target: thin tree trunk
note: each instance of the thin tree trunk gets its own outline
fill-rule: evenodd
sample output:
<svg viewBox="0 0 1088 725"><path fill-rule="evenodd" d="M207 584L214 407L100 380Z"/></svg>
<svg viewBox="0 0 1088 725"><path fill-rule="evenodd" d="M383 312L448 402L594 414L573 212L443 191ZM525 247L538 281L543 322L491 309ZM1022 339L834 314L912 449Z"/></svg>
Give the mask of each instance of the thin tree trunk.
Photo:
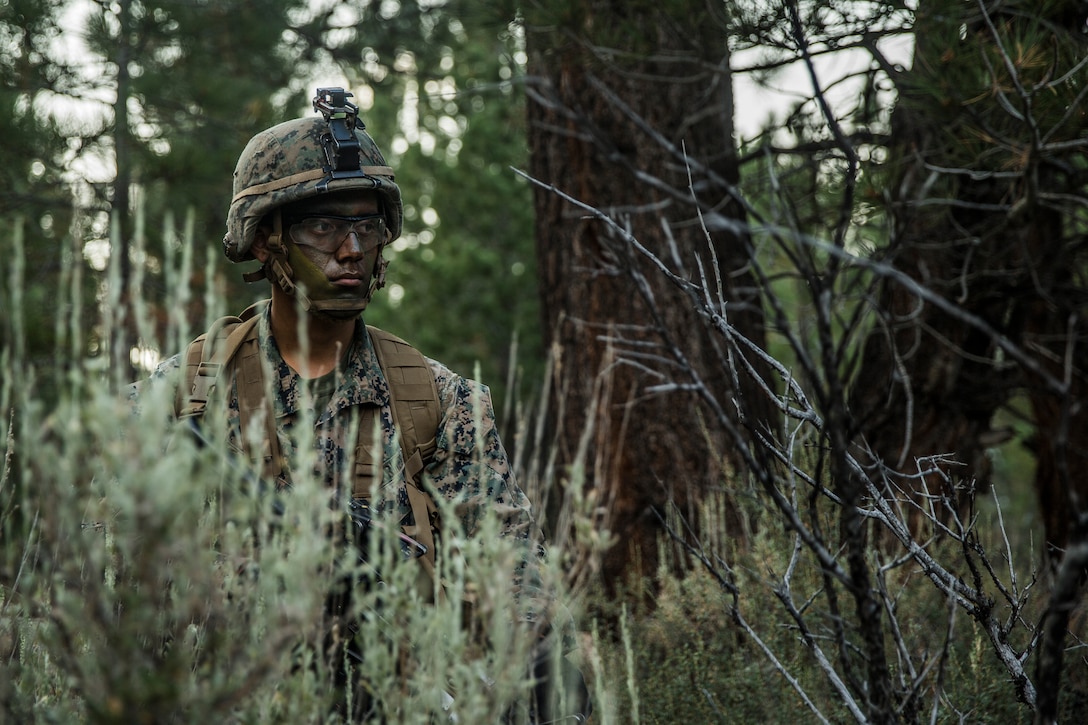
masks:
<svg viewBox="0 0 1088 725"><path fill-rule="evenodd" d="M116 168L111 205L111 223L116 226L119 247L110 251L118 256L118 263L121 304L111 343L111 355L115 371L126 371L122 379L130 377L135 371L130 359L130 351L136 341L126 312L132 292L130 288L132 275L129 245L132 237L132 217L130 205L130 188L132 180L131 144L127 103L130 95L131 26L131 0L119 0L117 14L119 26L118 39L114 61L117 67L116 93L113 132Z"/></svg>

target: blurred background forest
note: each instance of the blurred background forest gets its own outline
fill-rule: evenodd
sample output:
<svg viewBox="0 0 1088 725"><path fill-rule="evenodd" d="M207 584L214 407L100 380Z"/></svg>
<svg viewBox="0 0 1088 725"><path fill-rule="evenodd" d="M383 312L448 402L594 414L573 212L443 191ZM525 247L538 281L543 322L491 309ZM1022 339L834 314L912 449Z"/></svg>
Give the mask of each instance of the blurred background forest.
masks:
<svg viewBox="0 0 1088 725"><path fill-rule="evenodd" d="M532 288L535 270L528 185L509 170L526 164L524 97L517 84L524 71L524 49L510 9L428 4L259 2L13 2L0 10L3 44L3 175L0 214L26 219L29 306L43 315L29 324L28 349L38 363L53 357L55 310L43 303L54 296L62 269L83 264L92 300L113 261L117 266L120 305L138 291L127 288L138 277L140 294L165 321L162 277L188 253L194 294L190 320L195 330L214 312L239 309L267 294L267 288L247 289L223 257L221 243L235 160L250 136L272 124L309 113L315 87L340 85L352 90L368 128L392 163L405 194L405 233L390 252L396 277L369 314L375 323L412 338L422 349L470 375L478 362L486 380L500 389L506 385L508 350L516 334L536 379L542 375L538 310ZM149 349L122 327L112 346L96 332L94 304L83 307L89 356L107 355L137 377L170 351ZM138 215L143 246L139 254L111 255L118 242L132 248ZM110 243L110 216L119 221L118 239ZM203 308L208 297L222 305L213 312ZM194 249L181 250L181 238L195 239Z"/></svg>
<svg viewBox="0 0 1088 725"><path fill-rule="evenodd" d="M395 171L405 199L405 235L390 248L389 284L367 311L366 319L493 388L507 443L578 594L606 594L586 606L615 632L631 610L643 629L613 653L622 691L603 711L731 722L729 708L766 720L765 701L733 695L772 675L816 720L872 722L1076 720L1088 710L1088 668L1077 611L1088 560L1088 417L1083 360L1088 219L1088 6L1079 0L769 0L752 2L561 0L529 2L322 0L9 0L0 9L0 259L6 304L0 311L5 359L32 373L34 399L45 409L61 398L67 371L91 371L120 384L140 376L216 318L266 295L225 262L220 245L236 155L256 130L308 113L316 86L345 86ZM769 665L746 671L729 628ZM706 629L702 645L673 646L688 624Z"/></svg>

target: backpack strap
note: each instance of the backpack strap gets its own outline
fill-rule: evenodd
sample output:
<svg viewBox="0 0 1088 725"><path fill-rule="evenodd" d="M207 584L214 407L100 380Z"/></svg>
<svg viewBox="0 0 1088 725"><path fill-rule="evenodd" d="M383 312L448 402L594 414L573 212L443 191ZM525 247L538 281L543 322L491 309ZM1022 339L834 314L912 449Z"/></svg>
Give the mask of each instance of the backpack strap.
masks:
<svg viewBox="0 0 1088 725"><path fill-rule="evenodd" d="M420 473L433 458L437 445L436 433L439 423L439 397L433 371L423 354L397 336L374 327L367 326L379 362L390 388L392 415L399 432L405 456L406 478L418 482Z"/></svg>
<svg viewBox="0 0 1088 725"><path fill-rule="evenodd" d="M220 318L214 322L207 332L196 338L186 349L184 368L184 383L179 385L175 402L175 413L179 418L198 417L203 414L209 398L217 383L221 369L234 358L246 336L255 327L259 317L251 306L241 317L228 316Z"/></svg>
<svg viewBox="0 0 1088 725"><path fill-rule="evenodd" d="M437 446L436 434L440 419L440 400L432 369L423 354L397 336L374 327L366 327L389 387L391 412L399 437L405 464L406 489L413 522L402 526L404 533L424 545L427 553L419 558L433 578L435 563L435 532L438 527L438 510L432 497L422 486L422 472L433 459ZM190 343L185 356L184 383L179 386L175 407L178 417L201 417L220 378L229 371L234 374L237 387L243 446L252 438L246 433L262 410L265 428L260 459L264 459L264 474L268 480L275 480L285 473L273 412L265 394L264 373L257 336L257 327L263 302L245 310L240 317L224 317L216 321L206 333ZM370 500L375 481L381 476L376 463L381 457L375 450L374 434L378 408L364 405L358 427L352 488L352 498Z"/></svg>
<svg viewBox="0 0 1088 725"><path fill-rule="evenodd" d="M432 459L437 448L436 436L440 415L440 402L433 371L423 354L397 336L374 327L366 326L388 385L391 398L390 404L393 420L398 432L405 463L406 490L412 514L412 523L402 525L403 532L427 548L420 560L432 580L437 582L435 556L435 533L438 529L439 513L433 498L422 486L422 472ZM373 485L374 457L370 452L373 424L365 420L360 423L356 462L356 478L352 494L359 498L368 498Z"/></svg>
<svg viewBox="0 0 1088 725"><path fill-rule="evenodd" d="M247 446L251 437L246 433L258 418L263 419L266 429L263 437L264 447L259 458L264 461L264 475L270 480L276 480L283 472L283 459L275 429L274 415L264 393L264 373L257 336L257 329L261 311L265 303L258 303L248 308L238 317L228 316L216 320L205 334L198 337L187 347L183 384L179 386L175 406L177 417L182 418L202 416L210 398L224 372L229 368L233 371L238 391L239 417L243 446Z"/></svg>

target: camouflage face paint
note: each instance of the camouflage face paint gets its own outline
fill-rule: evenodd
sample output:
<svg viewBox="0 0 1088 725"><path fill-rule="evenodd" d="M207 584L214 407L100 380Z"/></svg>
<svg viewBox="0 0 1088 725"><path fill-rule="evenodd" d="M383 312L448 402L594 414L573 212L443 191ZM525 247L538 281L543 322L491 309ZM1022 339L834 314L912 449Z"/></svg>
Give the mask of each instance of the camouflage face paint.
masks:
<svg viewBox="0 0 1088 725"><path fill-rule="evenodd" d="M312 304L312 309L322 312L338 311L356 315L365 309L373 293L379 287L375 284L377 272L384 276L384 261L381 257L383 245L365 252L360 260L347 268L336 261L336 252L327 252L287 242L287 260L294 273L294 282L300 286Z"/></svg>

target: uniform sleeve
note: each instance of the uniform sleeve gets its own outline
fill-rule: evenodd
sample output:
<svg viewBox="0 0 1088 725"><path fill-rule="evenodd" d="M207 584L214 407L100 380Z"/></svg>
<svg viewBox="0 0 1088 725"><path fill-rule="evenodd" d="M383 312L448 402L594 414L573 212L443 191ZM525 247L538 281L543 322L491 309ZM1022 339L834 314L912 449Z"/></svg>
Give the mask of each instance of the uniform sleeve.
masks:
<svg viewBox="0 0 1088 725"><path fill-rule="evenodd" d="M442 407L434 459L427 472L438 494L453 503L466 535L474 536L484 516L497 516L502 535L523 545L523 554L513 573L516 590L536 589L540 579L539 568L544 552L530 502L515 481L507 454L500 440L489 390L486 386L455 374L440 364L431 360Z"/></svg>

